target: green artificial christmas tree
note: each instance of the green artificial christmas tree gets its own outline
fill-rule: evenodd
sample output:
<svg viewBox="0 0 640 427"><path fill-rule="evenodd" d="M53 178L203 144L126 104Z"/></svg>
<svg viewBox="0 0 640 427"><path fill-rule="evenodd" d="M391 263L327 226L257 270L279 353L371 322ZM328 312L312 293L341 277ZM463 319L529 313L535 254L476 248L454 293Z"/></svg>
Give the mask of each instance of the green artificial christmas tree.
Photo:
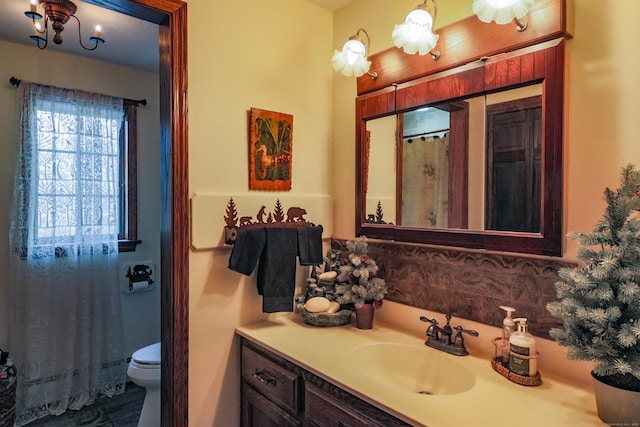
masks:
<svg viewBox="0 0 640 427"><path fill-rule="evenodd" d="M640 391L640 220L635 209L640 208L640 172L631 164L622 169L620 188L616 190L606 189L604 195L607 205L602 219L591 233L571 233L567 236L578 243L578 265L573 268L564 268L559 270L560 281L554 284L559 301L547 303L549 313L563 321L564 327L551 329L550 334L559 344L568 348L569 359L592 361L596 363L592 373L607 384L629 390Z"/></svg>

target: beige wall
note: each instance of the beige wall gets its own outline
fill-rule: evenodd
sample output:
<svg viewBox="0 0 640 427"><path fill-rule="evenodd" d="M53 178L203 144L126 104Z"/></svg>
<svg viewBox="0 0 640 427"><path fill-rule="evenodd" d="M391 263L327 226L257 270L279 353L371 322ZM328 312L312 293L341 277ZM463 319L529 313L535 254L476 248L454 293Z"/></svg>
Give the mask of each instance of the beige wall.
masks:
<svg viewBox="0 0 640 427"><path fill-rule="evenodd" d="M375 174L368 174L366 206L365 213L375 215L379 202L384 212L383 221L395 224L396 220L395 212L396 188L395 170L396 160L396 144L389 144L389 141L395 141L396 135L396 116L387 116L368 122L366 130L370 132L369 165L369 170L376 170Z"/></svg>
<svg viewBox="0 0 640 427"><path fill-rule="evenodd" d="M41 51L35 47L0 41L0 54L4 59L0 68L0 162L0 348L9 351L7 305L11 303L6 296L8 280L8 235L10 210L17 150L19 114L15 87L9 84L9 79L12 75L21 80L67 88L77 89L134 99L147 98L147 106L138 108L138 213L139 219L138 236L142 241L135 252L120 254L120 263L151 261L155 263L157 274L160 266L160 246L159 227L160 219L159 158L159 74L136 70L57 52L53 46ZM160 275L156 274L157 287L153 291L121 296L125 329L125 347L129 355L138 348L160 340Z"/></svg>
<svg viewBox="0 0 640 427"><path fill-rule="evenodd" d="M228 195L220 201L225 204L229 196L255 199L255 210L239 211L239 215L254 215L261 203L270 208L279 196L298 198L302 207L306 197L329 196L333 179L331 161L332 70L330 64L332 49L332 13L304 0L252 0L240 2L213 2L206 0L190 0L188 4L189 34L189 156L190 193L198 195L211 193ZM246 277L227 269L230 248L211 249L190 252L189 341L189 425L194 426L232 426L239 421L239 351L233 337L235 327L262 319L261 300L256 291L255 277ZM248 192L248 112L251 107L293 114L293 182L291 192ZM222 214L209 215L208 220L218 225L214 232L221 236L223 224ZM192 218L193 222L201 224L201 218Z"/></svg>
<svg viewBox="0 0 640 427"><path fill-rule="evenodd" d="M329 194L333 199L333 237L349 239L354 237L355 110L356 80L331 71L330 57L356 29L364 26L371 36L371 53L391 47L391 31L418 2L414 0L357 0L333 14L302 0L251 1L239 3L189 0L189 97L190 191L247 195L247 110L254 107L294 114L294 166L292 195ZM637 161L640 147L633 139L639 133L640 121L636 117L640 69L640 57L633 53L632 41L640 38L640 30L633 20L640 8L636 0L620 0L605 3L595 0L576 0L574 38L568 42L565 184L565 230L589 231L600 217L603 206L601 195L605 186L616 186L621 165ZM229 248L190 252L190 298L189 425L233 425L239 413L238 348L233 339L233 327L262 319L260 298L256 295L254 278L246 278L227 270ZM471 0L440 0L436 28L471 15ZM564 258L575 259L575 248L569 245ZM394 311L401 318L403 307L394 307ZM274 194L263 194L270 202ZM238 24L246 30L236 31Z"/></svg>

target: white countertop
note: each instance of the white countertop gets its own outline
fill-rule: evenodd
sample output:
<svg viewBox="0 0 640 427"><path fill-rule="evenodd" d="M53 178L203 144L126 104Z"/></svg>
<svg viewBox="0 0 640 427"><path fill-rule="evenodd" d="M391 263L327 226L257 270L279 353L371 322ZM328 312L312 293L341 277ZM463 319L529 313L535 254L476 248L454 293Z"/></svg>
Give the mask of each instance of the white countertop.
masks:
<svg viewBox="0 0 640 427"><path fill-rule="evenodd" d="M359 362L351 357L352 350L362 345L380 342L391 342L427 348L422 337L411 335L388 326L376 320L372 330L358 330L353 324L339 327L315 327L304 324L299 314L275 315L266 321L237 328L236 333L267 348L313 373L413 425L434 427L477 426L559 427L574 426L606 426L597 416L595 400L592 390L586 390L546 378L542 372L542 385L533 387L527 387L513 383L494 371L489 360L472 356L457 356L441 353L473 372L475 380L473 387L463 393L443 395L424 395L383 384L372 376L362 375L356 367ZM402 354L398 354L398 363L402 363Z"/></svg>

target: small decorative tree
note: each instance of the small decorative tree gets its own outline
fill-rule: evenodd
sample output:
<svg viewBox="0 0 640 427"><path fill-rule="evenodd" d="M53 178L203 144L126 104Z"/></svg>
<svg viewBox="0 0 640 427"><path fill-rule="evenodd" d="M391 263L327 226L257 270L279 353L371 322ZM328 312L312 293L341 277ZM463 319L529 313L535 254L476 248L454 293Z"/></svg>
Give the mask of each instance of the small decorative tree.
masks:
<svg viewBox="0 0 640 427"><path fill-rule="evenodd" d="M380 201L379 200L377 205L376 212L376 223L382 224L386 223L383 220L383 211L382 206Z"/></svg>
<svg viewBox="0 0 640 427"><path fill-rule="evenodd" d="M277 199L274 210L273 220L276 222L284 222L285 215L280 202L279 199Z"/></svg>
<svg viewBox="0 0 640 427"><path fill-rule="evenodd" d="M353 303L356 308L360 308L366 303L373 303L377 309L382 306L384 297L387 293L387 288L385 280L377 276L378 268L376 261L368 255L368 245L366 237L361 237L356 240L347 242L346 246L349 252L347 261L339 266L339 273L337 278L338 284L336 288L337 301L342 304L346 304Z"/></svg>
<svg viewBox="0 0 640 427"><path fill-rule="evenodd" d="M227 205L226 211L226 215L224 216L224 220L228 228L234 228L236 225L238 220L236 207L232 197L230 199Z"/></svg>
<svg viewBox="0 0 640 427"><path fill-rule="evenodd" d="M578 243L578 265L573 268L564 268L559 270L560 281L555 284L559 301L547 303L549 313L563 321L564 327L551 329L550 334L559 344L568 348L568 358L596 362L592 373L609 385L629 390L640 391L640 221L635 211L640 205L640 171L636 171L632 164L622 169L620 188L615 191L607 188L604 193L607 204L602 220L591 233L571 233L567 236Z"/></svg>

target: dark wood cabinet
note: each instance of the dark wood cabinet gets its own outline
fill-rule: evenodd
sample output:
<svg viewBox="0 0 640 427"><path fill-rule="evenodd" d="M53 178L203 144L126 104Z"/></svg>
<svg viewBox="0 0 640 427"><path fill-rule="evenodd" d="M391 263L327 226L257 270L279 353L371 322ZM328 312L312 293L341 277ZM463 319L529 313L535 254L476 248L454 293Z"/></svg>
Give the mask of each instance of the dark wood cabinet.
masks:
<svg viewBox="0 0 640 427"><path fill-rule="evenodd" d="M241 392L241 426L246 427L284 427L297 426L320 427L397 427L410 425L370 404L261 346L242 337L241 354L242 367Z"/></svg>
<svg viewBox="0 0 640 427"><path fill-rule="evenodd" d="M243 382L242 386L242 426L261 427L297 427L302 425L298 419L280 407L274 402L260 393L250 386Z"/></svg>
<svg viewBox="0 0 640 427"><path fill-rule="evenodd" d="M306 385L305 389L305 393L308 399L305 408L305 420L307 426L320 427L384 427L385 425L379 423L375 420L358 411L312 385Z"/></svg>

